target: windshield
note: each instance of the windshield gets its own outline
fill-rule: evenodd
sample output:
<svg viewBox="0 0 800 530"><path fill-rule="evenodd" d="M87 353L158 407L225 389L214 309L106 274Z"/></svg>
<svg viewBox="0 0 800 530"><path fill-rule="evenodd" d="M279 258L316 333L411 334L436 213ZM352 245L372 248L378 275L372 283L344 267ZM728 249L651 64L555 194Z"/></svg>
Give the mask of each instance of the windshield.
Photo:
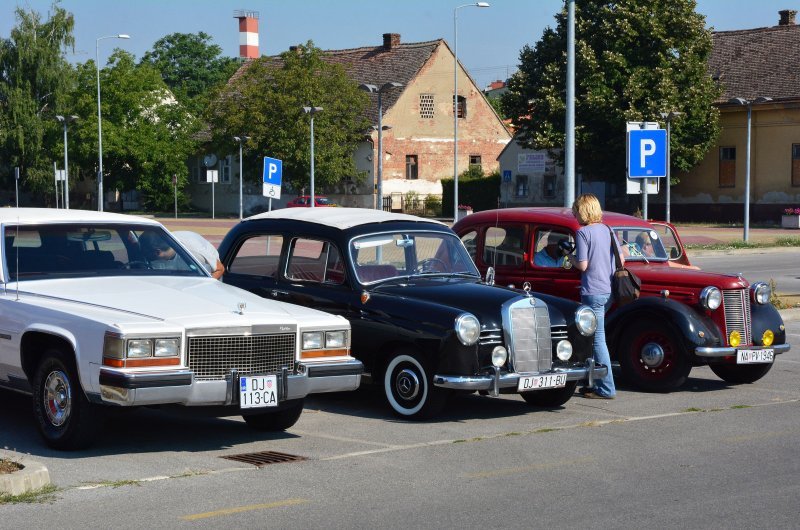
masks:
<svg viewBox="0 0 800 530"><path fill-rule="evenodd" d="M334 203L332 200L326 197L317 197L316 200L316 204L323 205L333 205Z"/></svg>
<svg viewBox="0 0 800 530"><path fill-rule="evenodd" d="M166 230L159 226L123 224L53 224L45 225L5 226L3 258L11 281L57 277L67 277L157 275L204 276L205 272L173 238Z"/></svg>
<svg viewBox="0 0 800 530"><path fill-rule="evenodd" d="M368 235L356 238L351 243L350 250L356 274L360 283L370 283L394 278L418 275L443 275L464 274L479 277L479 273L462 243L455 234L436 232L423 232L384 233Z"/></svg>
<svg viewBox="0 0 800 530"><path fill-rule="evenodd" d="M663 261L668 259L668 255L664 247L663 242L656 230L648 227L614 227L614 231L621 246L621 250L626 260L639 261Z"/></svg>

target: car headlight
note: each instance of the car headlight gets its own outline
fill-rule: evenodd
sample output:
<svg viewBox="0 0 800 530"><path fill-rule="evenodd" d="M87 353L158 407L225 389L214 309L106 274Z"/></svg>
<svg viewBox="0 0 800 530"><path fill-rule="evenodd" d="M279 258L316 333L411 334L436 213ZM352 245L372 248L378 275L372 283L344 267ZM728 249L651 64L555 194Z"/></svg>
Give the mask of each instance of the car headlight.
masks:
<svg viewBox="0 0 800 530"><path fill-rule="evenodd" d="M717 287L709 286L701 290L700 299L700 304L705 308L711 310L716 310L721 305L722 299L721 291Z"/></svg>
<svg viewBox="0 0 800 530"><path fill-rule="evenodd" d="M508 358L508 353L506 349L502 346L496 346L492 352L492 365L499 368L504 365Z"/></svg>
<svg viewBox="0 0 800 530"><path fill-rule="evenodd" d="M474 315L467 313L461 315L456 319L455 326L455 330L458 337L462 344L469 346L473 345L478 341L480 333L480 323Z"/></svg>
<svg viewBox="0 0 800 530"><path fill-rule="evenodd" d="M757 282L751 286L751 291L753 300L757 303L763 305L768 304L770 300L771 296L771 288L767 283L763 282Z"/></svg>
<svg viewBox="0 0 800 530"><path fill-rule="evenodd" d="M325 333L325 348L342 348L346 347L346 338L347 336L346 331L330 331Z"/></svg>
<svg viewBox="0 0 800 530"><path fill-rule="evenodd" d="M594 334L597 328L597 320L594 313L590 307L583 305L577 309L575 316L575 321L578 331L585 336L590 336Z"/></svg>
<svg viewBox="0 0 800 530"><path fill-rule="evenodd" d="M151 339L131 339L127 341L127 347L126 358L140 358L151 357L153 352L153 343Z"/></svg>
<svg viewBox="0 0 800 530"><path fill-rule="evenodd" d="M166 338L164 339L155 339L154 357L167 357L180 355L180 341L176 338Z"/></svg>
<svg viewBox="0 0 800 530"><path fill-rule="evenodd" d="M315 331L311 332L303 332L302 337L302 349L306 350L309 349L321 349L323 346L323 332L319 331Z"/></svg>
<svg viewBox="0 0 800 530"><path fill-rule="evenodd" d="M556 354L558 358L562 361L566 361L570 359L572 355L573 351L572 344L567 340L562 340L557 343L556 349Z"/></svg>

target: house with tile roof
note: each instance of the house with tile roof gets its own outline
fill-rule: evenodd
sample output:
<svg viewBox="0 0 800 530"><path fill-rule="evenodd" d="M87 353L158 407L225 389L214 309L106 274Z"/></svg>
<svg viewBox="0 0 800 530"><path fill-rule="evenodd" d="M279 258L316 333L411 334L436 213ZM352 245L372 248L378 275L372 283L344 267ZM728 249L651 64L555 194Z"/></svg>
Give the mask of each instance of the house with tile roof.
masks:
<svg viewBox="0 0 800 530"><path fill-rule="evenodd" d="M800 207L800 65L800 25L795 24L796 10L782 10L777 26L733 31L713 32L713 47L708 69L724 90L716 103L720 111L722 132L715 147L710 150L700 164L687 173L672 173L681 180L671 188L671 218L677 220L743 222L747 183L748 112L750 116L750 222L778 222L785 207ZM658 216L663 210L663 193L653 203L652 215Z"/></svg>
<svg viewBox="0 0 800 530"><path fill-rule="evenodd" d="M353 82L381 87L388 83L401 83L401 87L382 92L383 154L382 189L385 207L399 210L402 197L412 194L422 197L442 194L441 179L454 177L454 111L458 111L458 173L478 164L486 175L498 169L497 157L511 138L511 134L462 65L458 65L458 106L454 105L454 54L443 39L405 44L398 33L385 33L381 45L339 50L325 50L324 60L341 65ZM377 127L365 133L365 140L354 153L357 172L367 176L363 179L353 178L335 190L317 190L343 206L374 207L377 201L376 192L378 165L378 115L377 94L369 93L373 103L367 108L367 118ZM225 160L215 198L217 211L238 212L238 159L233 152ZM191 193L196 206L210 209L212 198L204 177L202 163L198 160L191 172L198 177ZM249 186L244 210L255 210L263 200L260 187ZM281 205L304 190L283 191ZM241 76L251 63L245 62L234 77ZM268 59L279 61L279 55Z"/></svg>

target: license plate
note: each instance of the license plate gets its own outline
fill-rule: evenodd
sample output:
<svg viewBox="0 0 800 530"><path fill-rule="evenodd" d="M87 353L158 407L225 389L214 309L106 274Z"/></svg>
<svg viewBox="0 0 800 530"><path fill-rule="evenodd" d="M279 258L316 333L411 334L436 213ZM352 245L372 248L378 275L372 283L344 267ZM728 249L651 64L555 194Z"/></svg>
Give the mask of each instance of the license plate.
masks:
<svg viewBox="0 0 800 530"><path fill-rule="evenodd" d="M520 377L518 385L518 392L521 392L534 390L556 388L564 387L566 384L567 378L566 374L547 374L549 375L529 376Z"/></svg>
<svg viewBox="0 0 800 530"><path fill-rule="evenodd" d="M768 349L746 350L737 350L737 364L769 363L774 362L774 350L770 348Z"/></svg>
<svg viewBox="0 0 800 530"><path fill-rule="evenodd" d="M273 407L278 405L277 386L277 375L251 375L251 376L240 376L240 409L251 408Z"/></svg>

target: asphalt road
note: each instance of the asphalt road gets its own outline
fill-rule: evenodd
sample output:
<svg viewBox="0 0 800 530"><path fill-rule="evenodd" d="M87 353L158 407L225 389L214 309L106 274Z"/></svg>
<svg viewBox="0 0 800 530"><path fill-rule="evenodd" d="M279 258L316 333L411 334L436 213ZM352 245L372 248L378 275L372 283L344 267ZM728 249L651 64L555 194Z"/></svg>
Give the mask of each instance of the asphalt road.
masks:
<svg viewBox="0 0 800 530"><path fill-rule="evenodd" d="M783 295L790 295L800 298L800 248L777 248L772 248L723 251L689 251L689 256L691 263L700 267L704 270L734 274L743 273L745 278L752 283L758 281L768 282L774 279L777 292Z"/></svg>
<svg viewBox="0 0 800 530"><path fill-rule="evenodd" d="M439 421L410 423L393 419L378 392L367 390L310 398L300 422L286 433L266 436L250 431L238 417L207 418L187 410L146 409L113 417L91 451L59 454L44 447L36 434L28 398L0 391L0 446L20 452L47 466L58 491L45 503L0 505L0 526L7 528L301 528L602 527L619 528L796 528L800 512L800 463L797 440L800 435L800 320L786 323L793 350L777 358L774 368L759 383L730 387L705 368L695 368L684 388L669 394L643 394L621 386L615 401L595 401L576 396L563 407L552 410L531 409L517 395L494 398L473 395L454 398ZM221 457L262 451L282 451L308 460L255 467Z"/></svg>

